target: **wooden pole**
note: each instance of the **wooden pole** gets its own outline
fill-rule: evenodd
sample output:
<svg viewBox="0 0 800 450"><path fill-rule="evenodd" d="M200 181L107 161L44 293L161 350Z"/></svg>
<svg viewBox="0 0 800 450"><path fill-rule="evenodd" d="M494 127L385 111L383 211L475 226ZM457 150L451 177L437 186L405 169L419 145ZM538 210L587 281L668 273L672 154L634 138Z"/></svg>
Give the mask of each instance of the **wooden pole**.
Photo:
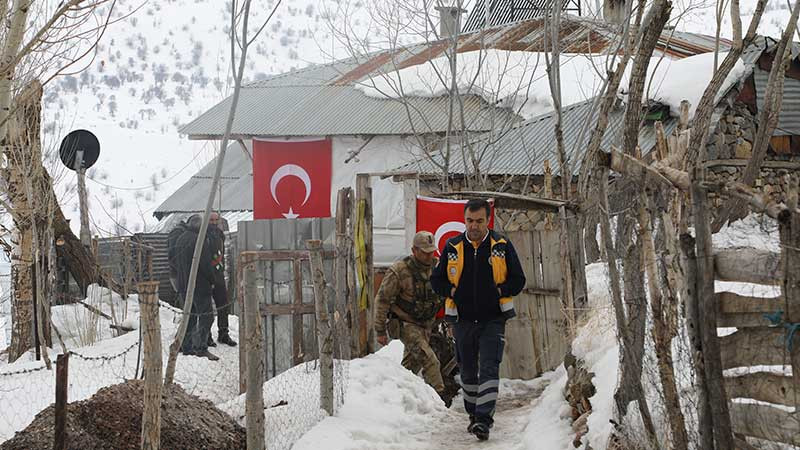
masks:
<svg viewBox="0 0 800 450"><path fill-rule="evenodd" d="M263 339L258 291L255 278L256 274L254 264L245 264L244 273L246 290L244 294L245 305L244 314L247 330L247 338L244 342L247 347L246 355L247 367L246 406L246 420L247 448L253 450L265 450L264 404L263 393L264 371Z"/></svg>
<svg viewBox="0 0 800 450"><path fill-rule="evenodd" d="M696 379L695 384L698 397L698 407L697 414L699 422L698 430L700 435L700 448L713 449L713 426L708 394L708 389L703 354L703 349L700 316L700 301L697 289L698 283L697 264L695 250L695 240L688 233L680 236L682 255L681 259L684 270L684 290L686 323Z"/></svg>
<svg viewBox="0 0 800 450"><path fill-rule="evenodd" d="M67 442L68 437L66 431L67 410L68 398L68 367L69 353L64 353L57 356L56 369L55 409L54 450L63 450L68 447Z"/></svg>
<svg viewBox="0 0 800 450"><path fill-rule="evenodd" d="M376 344L373 326L374 319L373 315L374 309L373 305L374 301L374 275L373 220L372 195L370 184L370 178L369 174L357 174L356 198L358 203L363 202L364 213L363 222L360 226L363 226L364 242L366 254L365 257L365 279L364 284L361 288L366 291L366 309L360 309L359 325L362 333L366 335L366 339L364 350L368 353L374 352L376 348Z"/></svg>
<svg viewBox="0 0 800 450"><path fill-rule="evenodd" d="M246 263L240 259L237 259L236 270L236 286L237 284L236 294L239 311L239 333L238 335L240 344L238 349L239 357L239 394L243 394L246 392L247 366L247 345L241 344L247 342L247 321L245 315L245 293L248 291L245 285L244 274L243 268ZM247 281L254 282L254 276ZM248 292L253 292L251 288Z"/></svg>
<svg viewBox="0 0 800 450"><path fill-rule="evenodd" d="M157 295L159 282L143 282L138 284L143 352L144 395L140 449L145 450L156 450L160 448L160 438L162 383L162 357L161 334L158 299Z"/></svg>
<svg viewBox="0 0 800 450"><path fill-rule="evenodd" d="M800 214L787 212L781 216L780 229L780 237L783 257L784 275L782 287L785 305L785 322L791 325L800 323L800 274L798 270L800 266L800 221ZM790 354L792 370L793 390L786 393L788 404L793 404L796 411L800 411L800 331L795 331L794 336L787 350Z"/></svg>
<svg viewBox="0 0 800 450"><path fill-rule="evenodd" d="M717 333L717 305L714 293L714 261L712 250L710 218L707 206L707 191L701 187L704 177L703 169L701 165L693 170L691 185L691 198L696 238L697 292L699 307L699 321L703 347L704 367L708 385L708 394L716 449L733 449L734 445L727 396L725 392L719 343Z"/></svg>
<svg viewBox="0 0 800 450"><path fill-rule="evenodd" d="M82 244L88 248L91 246L91 235L89 227L87 194L85 184L85 169L83 165L83 149L77 149L75 158L74 169L77 175L77 183L79 200L80 216L80 239Z"/></svg>
<svg viewBox="0 0 800 450"><path fill-rule="evenodd" d="M319 350L320 370L320 407L332 416L334 412L333 367L333 339L327 302L327 287L324 275L324 269L322 255L322 240L306 240L306 246L310 253L310 266L314 287L317 337Z"/></svg>
<svg viewBox="0 0 800 450"><path fill-rule="evenodd" d="M336 255L334 272L336 293L334 325L336 330L335 336L337 340L336 351L336 356L341 359L351 359L350 325L348 321L348 296L349 292L347 282L348 256L352 247L352 241L348 236L348 218L350 214L350 199L351 189L348 187L338 190L335 224L336 234Z"/></svg>
<svg viewBox="0 0 800 450"><path fill-rule="evenodd" d="M404 218L405 240L405 249L411 248L413 244L413 238L416 232L416 212L417 196L419 193L419 178L407 178L403 180L404 204ZM431 232L436 230L427 230Z"/></svg>

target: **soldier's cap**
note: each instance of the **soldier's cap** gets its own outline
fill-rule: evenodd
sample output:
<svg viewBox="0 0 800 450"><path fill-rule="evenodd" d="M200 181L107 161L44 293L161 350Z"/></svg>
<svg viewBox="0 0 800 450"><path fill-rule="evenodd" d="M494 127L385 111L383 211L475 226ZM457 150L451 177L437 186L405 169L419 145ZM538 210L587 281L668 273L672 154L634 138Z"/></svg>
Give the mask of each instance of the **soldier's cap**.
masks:
<svg viewBox="0 0 800 450"><path fill-rule="evenodd" d="M434 242L434 235L427 231L420 231L415 234L413 241L413 246L423 251L423 252L430 253L436 251L437 247Z"/></svg>

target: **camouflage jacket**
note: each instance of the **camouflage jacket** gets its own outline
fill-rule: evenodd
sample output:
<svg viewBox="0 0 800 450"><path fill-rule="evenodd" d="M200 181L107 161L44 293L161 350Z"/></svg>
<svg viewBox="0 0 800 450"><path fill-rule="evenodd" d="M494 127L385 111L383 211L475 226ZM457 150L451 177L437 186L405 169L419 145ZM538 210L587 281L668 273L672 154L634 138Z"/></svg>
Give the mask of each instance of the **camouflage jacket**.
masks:
<svg viewBox="0 0 800 450"><path fill-rule="evenodd" d="M412 256L408 256L402 260L395 263L388 269L375 299L376 305L374 330L378 336L386 335L386 323L390 312L397 316L402 321L416 323L425 327L430 327L433 323L436 313L443 307L443 299L433 291L429 280L431 271L437 262L428 267L421 265Z"/></svg>

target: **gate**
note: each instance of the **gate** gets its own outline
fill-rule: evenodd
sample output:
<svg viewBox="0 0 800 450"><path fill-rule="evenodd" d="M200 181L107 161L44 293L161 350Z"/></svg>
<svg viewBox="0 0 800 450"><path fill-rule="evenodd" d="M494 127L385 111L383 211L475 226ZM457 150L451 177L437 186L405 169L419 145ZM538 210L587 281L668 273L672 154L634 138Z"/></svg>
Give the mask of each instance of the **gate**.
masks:
<svg viewBox="0 0 800 450"><path fill-rule="evenodd" d="M526 286L514 301L517 316L506 323L506 345L499 375L504 378L523 379L532 379L561 364L568 349L568 325L561 299L561 287L562 281L559 230L537 230L515 231L506 234L514 245L526 277Z"/></svg>
<svg viewBox="0 0 800 450"><path fill-rule="evenodd" d="M323 254L326 278L332 280L334 253L332 249L334 219L276 219L239 222L237 236L237 250L239 254L237 265L237 283L238 301L241 312L245 295L258 295L265 342L265 378L269 379L300 363L316 359L318 352L315 330L315 313L313 284L309 264L309 252L303 248L307 239L322 239L325 250ZM246 342L244 321L240 320L240 342ZM240 348L240 371L244 366L244 344Z"/></svg>

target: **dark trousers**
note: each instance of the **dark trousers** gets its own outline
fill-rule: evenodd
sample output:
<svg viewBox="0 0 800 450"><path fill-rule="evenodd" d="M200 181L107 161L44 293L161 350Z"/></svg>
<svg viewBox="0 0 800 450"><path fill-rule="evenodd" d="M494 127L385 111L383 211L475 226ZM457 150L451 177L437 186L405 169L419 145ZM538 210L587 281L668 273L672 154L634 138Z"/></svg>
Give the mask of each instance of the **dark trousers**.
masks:
<svg viewBox="0 0 800 450"><path fill-rule="evenodd" d="M460 376L459 382L463 391L465 410L478 421L488 425L492 424L499 387L499 367L502 359L505 342L505 319L501 317L489 321L481 322L461 320L455 323L453 331L456 343L456 355L459 366Z"/></svg>
<svg viewBox="0 0 800 450"><path fill-rule="evenodd" d="M201 353L207 351L208 347L208 339L214 318L211 295L195 293L192 305L192 309L183 343L181 350L185 353Z"/></svg>
<svg viewBox="0 0 800 450"><path fill-rule="evenodd" d="M215 283L212 294L216 310L217 320L218 336L228 334L229 330L229 323L228 319L230 307L226 285L223 278L223 282Z"/></svg>

